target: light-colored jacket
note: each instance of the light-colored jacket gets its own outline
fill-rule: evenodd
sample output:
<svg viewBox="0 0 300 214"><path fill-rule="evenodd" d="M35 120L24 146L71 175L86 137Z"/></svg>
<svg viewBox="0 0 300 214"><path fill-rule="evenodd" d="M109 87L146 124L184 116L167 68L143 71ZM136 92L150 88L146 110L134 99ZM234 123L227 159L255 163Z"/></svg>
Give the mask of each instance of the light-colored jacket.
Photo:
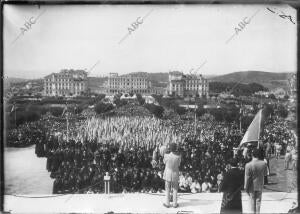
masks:
<svg viewBox="0 0 300 214"><path fill-rule="evenodd" d="M163 176L164 180L175 183L178 183L179 177L179 168L181 160L181 156L175 154L171 152L172 153L166 154L165 153L164 158L165 168L164 174Z"/></svg>
<svg viewBox="0 0 300 214"><path fill-rule="evenodd" d="M264 183L264 176L268 175L267 174L267 164L265 161L261 160L253 160L245 165L245 182L244 187L247 192L262 191Z"/></svg>

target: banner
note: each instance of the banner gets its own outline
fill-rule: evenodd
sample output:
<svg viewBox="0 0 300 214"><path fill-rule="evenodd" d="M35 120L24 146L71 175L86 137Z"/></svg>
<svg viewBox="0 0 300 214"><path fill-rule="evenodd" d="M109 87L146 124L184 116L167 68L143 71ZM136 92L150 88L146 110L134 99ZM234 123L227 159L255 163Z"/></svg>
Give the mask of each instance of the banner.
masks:
<svg viewBox="0 0 300 214"><path fill-rule="evenodd" d="M256 115L248 128L239 146L240 148L244 143L256 141L258 142L259 140L261 128L262 122L262 108Z"/></svg>

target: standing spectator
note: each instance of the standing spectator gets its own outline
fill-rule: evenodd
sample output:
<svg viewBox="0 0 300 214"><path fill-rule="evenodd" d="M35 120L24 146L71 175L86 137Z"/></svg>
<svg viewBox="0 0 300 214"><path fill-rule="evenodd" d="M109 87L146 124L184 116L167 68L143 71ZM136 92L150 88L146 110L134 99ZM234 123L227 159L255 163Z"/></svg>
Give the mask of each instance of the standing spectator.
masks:
<svg viewBox="0 0 300 214"><path fill-rule="evenodd" d="M291 161L292 156L291 152L291 148L289 144L288 145L286 149L285 160L285 170L288 170L289 169L289 165Z"/></svg>
<svg viewBox="0 0 300 214"><path fill-rule="evenodd" d="M238 163L237 159L233 158L230 162L231 168L225 175L223 180L220 186L220 191L224 192L223 195L222 203L221 208L221 213L242 213L242 205L241 194L241 190L243 186L243 172L237 167Z"/></svg>
<svg viewBox="0 0 300 214"><path fill-rule="evenodd" d="M277 141L275 144L276 157L277 161L280 157L280 155L282 148L282 147Z"/></svg>
<svg viewBox="0 0 300 214"><path fill-rule="evenodd" d="M218 193L219 191L220 193L220 186L222 182L224 177L224 173L222 172L218 174L217 177Z"/></svg>
<svg viewBox="0 0 300 214"><path fill-rule="evenodd" d="M178 185L179 177L179 168L181 160L181 156L175 154L177 145L175 143L171 143L170 146L170 153L164 155L164 159L165 167L164 175L163 177L165 181L166 195L166 200L164 204L163 205L168 208L170 207L170 192L172 186L173 194L173 206L174 208L178 207L177 198Z"/></svg>
<svg viewBox="0 0 300 214"><path fill-rule="evenodd" d="M269 141L265 144L265 149L266 153L265 151L265 156L268 160L271 156L271 145Z"/></svg>
<svg viewBox="0 0 300 214"><path fill-rule="evenodd" d="M292 157L292 168L295 172L297 169L297 165L298 157L296 148L293 148L292 153L291 151Z"/></svg>
<svg viewBox="0 0 300 214"><path fill-rule="evenodd" d="M262 196L262 191L264 183L264 178L267 174L267 164L262 160L258 159L260 154L259 150L255 147L252 152L252 161L246 164L245 169L245 184L244 188L247 193L248 193L251 210L252 213L260 213L261 200Z"/></svg>

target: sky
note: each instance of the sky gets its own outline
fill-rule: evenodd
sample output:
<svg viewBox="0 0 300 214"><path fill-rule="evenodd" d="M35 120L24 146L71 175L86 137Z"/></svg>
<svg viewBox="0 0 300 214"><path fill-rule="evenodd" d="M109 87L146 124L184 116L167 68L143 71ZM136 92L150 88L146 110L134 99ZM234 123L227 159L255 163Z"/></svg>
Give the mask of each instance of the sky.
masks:
<svg viewBox="0 0 300 214"><path fill-rule="evenodd" d="M41 78L53 72L58 72L62 69L85 69L89 72L89 76L102 76L114 72L121 74L140 71L145 72L166 72L177 70L186 73L194 72L205 75L220 75L232 72L254 70L272 72L296 72L297 66L297 27L296 10L287 5L177 5L59 5L39 6L4 5L4 77L35 78ZM137 23L136 28L131 25Z"/></svg>

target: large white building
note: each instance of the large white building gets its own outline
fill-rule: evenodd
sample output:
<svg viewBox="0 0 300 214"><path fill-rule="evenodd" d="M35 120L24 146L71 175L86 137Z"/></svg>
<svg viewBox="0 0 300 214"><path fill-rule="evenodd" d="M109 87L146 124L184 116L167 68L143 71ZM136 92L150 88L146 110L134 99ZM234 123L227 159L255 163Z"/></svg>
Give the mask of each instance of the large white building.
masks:
<svg viewBox="0 0 300 214"><path fill-rule="evenodd" d="M195 96L204 97L208 97L209 93L209 87L208 80L204 78L201 74L199 75L190 74L192 75L186 75L181 72L175 71L171 71L173 72L169 72L168 95L176 95L182 97L197 97Z"/></svg>
<svg viewBox="0 0 300 214"><path fill-rule="evenodd" d="M83 70L77 70L69 69L71 70L64 69L60 71L62 72L57 73L53 73L44 77L44 96L77 96L82 94L86 92L87 90L87 74L88 73Z"/></svg>
<svg viewBox="0 0 300 214"><path fill-rule="evenodd" d="M148 78L146 73L131 74L123 75L120 76L116 73L110 73L108 80L106 84L107 92L108 94L123 93L128 93L133 92L131 93L149 94L151 91L151 83Z"/></svg>

